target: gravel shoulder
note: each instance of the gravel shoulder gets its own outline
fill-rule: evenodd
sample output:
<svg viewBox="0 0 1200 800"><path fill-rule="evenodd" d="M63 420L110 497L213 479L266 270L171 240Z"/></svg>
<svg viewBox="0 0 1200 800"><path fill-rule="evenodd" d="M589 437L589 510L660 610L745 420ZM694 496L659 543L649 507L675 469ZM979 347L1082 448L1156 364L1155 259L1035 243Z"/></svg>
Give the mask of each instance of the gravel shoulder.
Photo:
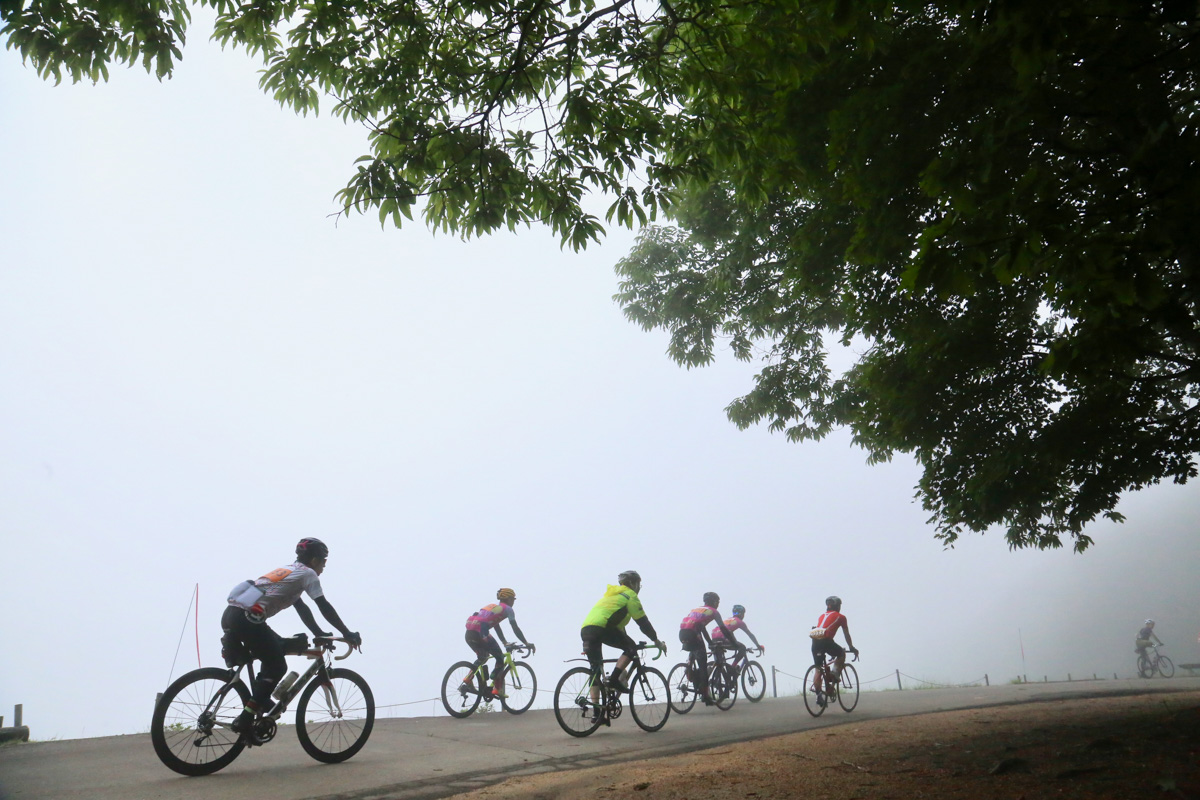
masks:
<svg viewBox="0 0 1200 800"><path fill-rule="evenodd" d="M594 768L521 777L455 797L465 800L484 800L622 797L642 799L811 798L815 800L989 798L998 800L1166 798L1200 800L1200 691L1179 693L1059 700L857 722L700 751L690 754Z"/></svg>

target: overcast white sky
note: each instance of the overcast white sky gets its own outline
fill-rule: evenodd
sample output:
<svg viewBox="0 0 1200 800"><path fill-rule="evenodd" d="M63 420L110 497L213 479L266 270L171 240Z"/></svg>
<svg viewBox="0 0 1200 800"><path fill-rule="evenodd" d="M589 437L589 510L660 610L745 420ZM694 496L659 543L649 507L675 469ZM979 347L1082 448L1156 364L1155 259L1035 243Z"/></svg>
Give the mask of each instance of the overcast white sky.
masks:
<svg viewBox="0 0 1200 800"><path fill-rule="evenodd" d="M942 550L912 495L918 472L909 459L871 468L843 433L803 447L760 429L740 433L724 417L725 404L748 389L753 369L725 355L714 368L684 371L664 356L666 338L629 325L611 299L617 284L612 268L634 239L622 230L582 255L561 251L548 231L537 229L465 243L412 226L384 231L372 217L333 221L333 197L366 149L364 133L327 118L297 118L258 92L254 64L207 42L204 19L197 19L175 79L160 84L140 70L116 71L109 85L52 86L7 51L0 55L0 538L5 569L0 589L0 713L9 721L16 702L38 740L146 731L155 693L166 687L193 587L200 584L200 654L205 665L219 664L219 616L231 585L289 562L296 539L315 534L331 544L326 593L351 627L364 633L365 653L345 663L368 677L380 706L435 698L445 667L467 655L462 622L503 584L517 589L519 622L540 650L531 662L548 690L577 651L581 618L621 569L642 571L646 609L678 661L677 623L708 589L749 608L747 622L768 648L764 663L800 675L809 662L807 632L829 593L842 594L866 681L900 672L937 682L1132 673L1134 631L1151 615L1176 661L1200 661L1198 487L1160 487L1126 499L1126 525L1096 524L1097 547L1085 555L1007 551L999 532ZM196 643L189 622L173 675L197 665ZM290 610L274 620L285 635L303 628ZM426 701L387 712L429 714L441 709Z"/></svg>

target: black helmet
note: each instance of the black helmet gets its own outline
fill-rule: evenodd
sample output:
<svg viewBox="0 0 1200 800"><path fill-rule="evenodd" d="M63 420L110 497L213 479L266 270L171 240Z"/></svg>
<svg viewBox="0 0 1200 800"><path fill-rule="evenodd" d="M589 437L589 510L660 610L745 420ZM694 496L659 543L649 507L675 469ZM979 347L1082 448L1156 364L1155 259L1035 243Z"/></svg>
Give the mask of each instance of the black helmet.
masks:
<svg viewBox="0 0 1200 800"><path fill-rule="evenodd" d="M640 588L641 582L640 574L634 570L630 570L619 573L618 580L620 584L634 589Z"/></svg>
<svg viewBox="0 0 1200 800"><path fill-rule="evenodd" d="M706 592L703 596L703 602L706 606L719 607L720 600L719 595L714 592Z"/></svg>
<svg viewBox="0 0 1200 800"><path fill-rule="evenodd" d="M744 617L746 610L744 606L740 604L735 604L732 608L732 614L738 618Z"/></svg>
<svg viewBox="0 0 1200 800"><path fill-rule="evenodd" d="M830 596L826 598L826 607L839 612L843 601L837 596Z"/></svg>
<svg viewBox="0 0 1200 800"><path fill-rule="evenodd" d="M327 558L329 551L328 546L319 539L311 537L305 537L297 543L295 553L300 560L305 562L317 558Z"/></svg>

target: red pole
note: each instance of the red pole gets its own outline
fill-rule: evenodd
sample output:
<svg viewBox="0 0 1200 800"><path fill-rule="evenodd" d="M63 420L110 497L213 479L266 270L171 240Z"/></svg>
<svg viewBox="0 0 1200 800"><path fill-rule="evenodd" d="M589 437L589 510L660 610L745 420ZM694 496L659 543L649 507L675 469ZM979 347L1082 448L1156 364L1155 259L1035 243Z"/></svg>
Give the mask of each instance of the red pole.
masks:
<svg viewBox="0 0 1200 800"><path fill-rule="evenodd" d="M198 591L198 582L195 588L195 603L196 607L195 616L195 629L197 653L198 667L202 666L200 655L200 648L198 630L198 608L199 604Z"/></svg>

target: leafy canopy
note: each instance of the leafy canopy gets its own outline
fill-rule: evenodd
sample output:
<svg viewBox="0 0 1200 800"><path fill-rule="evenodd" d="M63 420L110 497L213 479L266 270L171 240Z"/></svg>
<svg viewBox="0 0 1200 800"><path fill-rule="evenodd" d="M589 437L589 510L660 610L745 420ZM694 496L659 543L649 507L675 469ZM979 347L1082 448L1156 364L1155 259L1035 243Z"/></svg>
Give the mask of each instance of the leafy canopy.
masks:
<svg viewBox="0 0 1200 800"><path fill-rule="evenodd" d="M301 2L201 0L217 12L216 38L262 56L264 91L303 114L329 99L333 113L367 126L370 150L338 197L346 210L371 211L399 226L419 206L428 226L469 236L535 222L548 225L573 249L598 239L604 225L583 207L591 193L609 197L608 222L643 226L667 211L676 227L644 227L634 251L619 264L622 306L631 321L670 332L670 356L689 367L709 363L719 342L763 366L752 389L727 409L740 427L762 422L800 441L846 425L875 462L912 452L924 471L917 492L944 542L1000 524L1013 547L1089 546L1086 524L1115 512L1121 493L1157 482L1193 478L1200 435L1195 209L1197 205L1197 4L1192 0L1072 0L1046 5L1004 0L923 3L870 0L489 0ZM185 0L84 2L0 0L4 36L44 77L104 80L110 63L142 63L161 78L170 75L190 17ZM863 356L843 375L827 364L829 342L865 342Z"/></svg>

